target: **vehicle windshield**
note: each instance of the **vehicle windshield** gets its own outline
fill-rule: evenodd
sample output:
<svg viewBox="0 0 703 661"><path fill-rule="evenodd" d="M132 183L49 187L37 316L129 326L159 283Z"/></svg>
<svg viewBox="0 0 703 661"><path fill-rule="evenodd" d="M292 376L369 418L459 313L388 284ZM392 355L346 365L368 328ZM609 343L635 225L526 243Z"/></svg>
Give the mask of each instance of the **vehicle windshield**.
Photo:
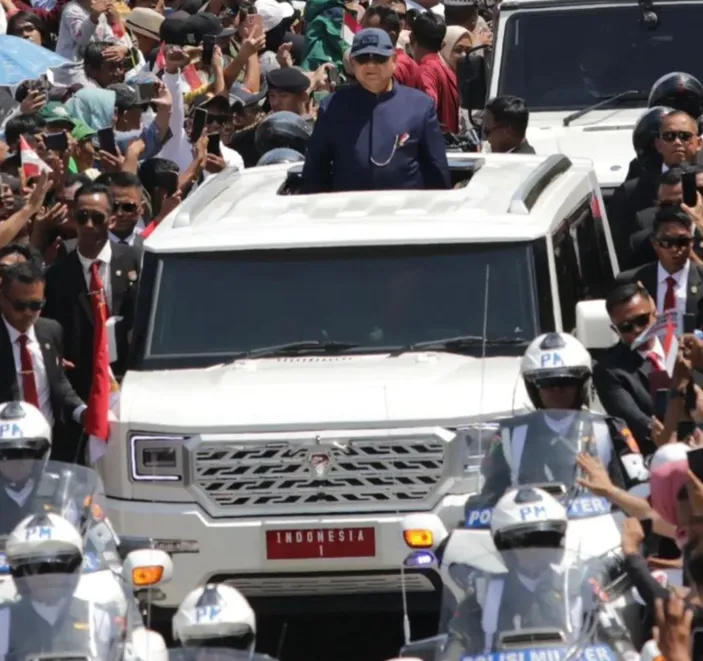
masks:
<svg viewBox="0 0 703 661"><path fill-rule="evenodd" d="M263 654L242 650L218 647L181 647L179 648L173 648L168 650L169 661L277 661L273 657Z"/></svg>
<svg viewBox="0 0 703 661"><path fill-rule="evenodd" d="M437 644L435 661L481 661L505 659L543 659L547 661L563 661L567 659L596 659L604 661L618 658L598 629L598 612L610 579L606 563L598 559L585 562L575 552L540 546L488 553L476 547L467 548L466 556L452 562L442 574L444 580L439 632L445 636ZM617 634L618 639L629 638L626 630ZM504 656L488 656L500 652L511 652Z"/></svg>
<svg viewBox="0 0 703 661"><path fill-rule="evenodd" d="M128 634L125 618L117 616L121 605L117 600L111 601L103 596L83 594L80 598L75 596L81 573L63 574L52 573L30 575L14 580L19 597L9 605L10 633L5 661L26 661L37 657L45 661L121 661L124 657L124 641ZM48 618L52 618L50 627Z"/></svg>
<svg viewBox="0 0 703 661"><path fill-rule="evenodd" d="M586 411L560 410L540 410L533 413L466 428L466 465L474 464L477 456L484 457L480 469L482 486L480 492L467 500L465 511L465 526L469 528L489 528L492 509L509 488L527 485L540 486L559 499L567 509L570 519L587 518L607 514L612 510L608 500L595 496L578 485L578 478L583 477L575 459L581 451L601 458L610 456L612 441L609 430L601 418ZM510 453L510 464L505 457Z"/></svg>
<svg viewBox="0 0 703 661"><path fill-rule="evenodd" d="M703 72L696 69L697 63L689 57L689 45L693 29L703 19L703 8L700 4L655 3L653 10L660 20L656 29L649 29L641 23L642 9L636 4L612 6L594 5L581 8L564 8L557 10L520 11L510 15L506 21L498 95L508 94L523 98L531 111L576 110L590 106L606 97L628 90L645 91L645 99L618 102L617 107L646 107L646 95L655 81L664 74L680 70L683 62L687 63L685 70L701 80Z"/></svg>
<svg viewBox="0 0 703 661"><path fill-rule="evenodd" d="M143 368L195 367L222 362L257 348L299 343L297 351L323 351L325 343L355 345L337 350L349 354L387 351L427 341L471 335L501 338L503 345L486 348L495 355L521 355L525 348L505 341L515 338L532 338L537 331L535 296L530 244L508 244L377 246L360 248L281 250L173 255L162 256ZM480 355L483 346L479 343L454 345L450 350ZM488 306L484 301L488 273Z"/></svg>
<svg viewBox="0 0 703 661"><path fill-rule="evenodd" d="M13 460L0 460L0 494L2 494L2 505L0 509L0 535L7 537L22 520L31 515L42 512L51 512L62 516L67 519L83 532L95 521L97 515L103 515L104 489L102 481L97 472L89 468L61 462L33 460L29 459Z"/></svg>

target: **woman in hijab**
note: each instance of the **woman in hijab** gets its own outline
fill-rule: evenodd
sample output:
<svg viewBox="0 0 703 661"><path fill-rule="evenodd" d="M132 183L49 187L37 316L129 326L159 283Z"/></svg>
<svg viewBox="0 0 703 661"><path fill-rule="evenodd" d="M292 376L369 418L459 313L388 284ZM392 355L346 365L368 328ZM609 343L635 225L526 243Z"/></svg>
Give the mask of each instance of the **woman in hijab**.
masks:
<svg viewBox="0 0 703 661"><path fill-rule="evenodd" d="M448 26L446 32L443 46L441 51L441 55L444 61L455 74L457 73L459 61L466 56L468 52L472 47L472 41L470 32L461 26Z"/></svg>
<svg viewBox="0 0 703 661"><path fill-rule="evenodd" d="M70 116L79 120L95 131L109 127L113 127L115 118L115 105L116 95L115 91L99 88L82 88L65 104L66 109Z"/></svg>

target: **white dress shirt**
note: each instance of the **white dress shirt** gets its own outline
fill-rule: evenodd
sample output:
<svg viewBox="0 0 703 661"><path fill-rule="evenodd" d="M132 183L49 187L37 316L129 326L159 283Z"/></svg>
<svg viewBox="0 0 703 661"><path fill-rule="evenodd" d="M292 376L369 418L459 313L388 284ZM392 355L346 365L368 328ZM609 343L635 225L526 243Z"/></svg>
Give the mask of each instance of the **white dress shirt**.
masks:
<svg viewBox="0 0 703 661"><path fill-rule="evenodd" d="M145 228L144 220L140 218L136 224L131 234L125 238L121 238L112 232L110 230L108 233L110 241L117 243L121 243L126 244L133 246L136 239L143 231Z"/></svg>
<svg viewBox="0 0 703 661"><path fill-rule="evenodd" d="M103 248L95 259L90 259L83 256L78 249L76 250L78 258L82 267L87 290L90 294L90 285L91 277L90 268L93 262L99 260L100 262L98 269L104 288L106 301L111 314L112 312L112 293L111 286L110 265L112 254L110 241L108 239Z"/></svg>
<svg viewBox="0 0 703 661"><path fill-rule="evenodd" d="M690 266L690 261L687 260L685 265L678 273L670 274L658 262L657 271L657 312L661 315L664 311L664 303L667 289L668 289L667 279L672 276L676 282L675 289L676 310L678 315L679 320L682 320L686 310L687 288L688 278Z"/></svg>
<svg viewBox="0 0 703 661"><path fill-rule="evenodd" d="M51 427L54 423L54 416L51 401L51 392L41 347L36 337L34 327L31 327L27 333L27 348L31 356L40 409ZM17 382L22 399L24 400L21 360L19 339L22 333L9 324L3 315L3 320L12 346L15 365L17 372Z"/></svg>

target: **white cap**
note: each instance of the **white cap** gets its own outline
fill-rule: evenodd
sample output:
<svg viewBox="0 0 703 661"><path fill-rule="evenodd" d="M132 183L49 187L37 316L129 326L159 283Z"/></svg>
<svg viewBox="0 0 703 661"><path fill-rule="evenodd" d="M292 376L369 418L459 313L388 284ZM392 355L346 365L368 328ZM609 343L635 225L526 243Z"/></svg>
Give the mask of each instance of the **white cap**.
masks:
<svg viewBox="0 0 703 661"><path fill-rule="evenodd" d="M255 5L257 12L262 18L263 29L266 33L279 25L283 20L293 15L294 9L292 5L286 1L279 2L276 0L256 0Z"/></svg>

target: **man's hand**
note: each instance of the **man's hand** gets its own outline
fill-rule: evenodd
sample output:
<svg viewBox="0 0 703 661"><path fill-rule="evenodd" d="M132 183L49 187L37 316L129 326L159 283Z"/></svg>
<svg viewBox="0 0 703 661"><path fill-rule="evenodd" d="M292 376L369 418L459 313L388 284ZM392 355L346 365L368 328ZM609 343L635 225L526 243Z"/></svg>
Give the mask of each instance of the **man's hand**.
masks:
<svg viewBox="0 0 703 661"><path fill-rule="evenodd" d="M52 184L49 174L45 169L40 174L29 196L26 207L30 214L31 215L37 214L41 209L44 203L45 198L51 188Z"/></svg>
<svg viewBox="0 0 703 661"><path fill-rule="evenodd" d="M658 448L662 444L668 439L663 439L664 426L662 422L655 416L652 416L651 439Z"/></svg>
<svg viewBox="0 0 703 661"><path fill-rule="evenodd" d="M655 600L655 618L654 637L664 658L668 661L691 661L690 649L691 643L691 626L693 618L693 611L685 606L684 601L677 595L671 594L666 602L661 599Z"/></svg>
<svg viewBox="0 0 703 661"><path fill-rule="evenodd" d="M240 53L247 59L257 54L265 47L266 37L264 31L258 24L254 24L251 28L245 28L245 37L242 42L240 48Z"/></svg>
<svg viewBox="0 0 703 661"><path fill-rule="evenodd" d="M123 62L126 58L129 52L129 50L126 46L122 45L113 45L106 48L103 52L103 58L108 62Z"/></svg>
<svg viewBox="0 0 703 661"><path fill-rule="evenodd" d="M321 65L313 72L307 74L311 81L311 85L309 89L310 93L317 91L320 91L327 88L329 91L333 91L328 84L328 71L334 67L334 64L328 62Z"/></svg>
<svg viewBox="0 0 703 661"><path fill-rule="evenodd" d="M684 203L681 204L681 209L690 217L692 221L699 230L703 232L703 196L699 193L697 193L697 201L695 207L690 207Z"/></svg>
<svg viewBox="0 0 703 661"><path fill-rule="evenodd" d="M680 349L677 356L672 376L672 388L678 390L682 390L686 388L691 380L691 361L685 357L684 351Z"/></svg>
<svg viewBox="0 0 703 661"><path fill-rule="evenodd" d="M209 173L218 173L225 169L226 163L223 157L217 155L211 154L207 154L204 169Z"/></svg>
<svg viewBox="0 0 703 661"><path fill-rule="evenodd" d="M103 167L103 170L107 172L117 172L121 171L124 163L124 159L121 154L115 155L101 149L98 153L99 159Z"/></svg>
<svg viewBox="0 0 703 661"><path fill-rule="evenodd" d="M623 552L627 555L633 555L639 553L641 545L645 538L644 532L639 520L633 517L629 517L624 521L622 533L622 539L621 543Z"/></svg>
<svg viewBox="0 0 703 661"><path fill-rule="evenodd" d="M487 28L482 28L477 36L477 42L474 46L480 46L484 45L490 47L492 47L494 39L493 33Z"/></svg>
<svg viewBox="0 0 703 661"><path fill-rule="evenodd" d="M158 109L163 108L171 109L173 101L172 96L167 86L160 81L156 83L156 96L151 101Z"/></svg>
<svg viewBox="0 0 703 661"><path fill-rule="evenodd" d="M189 64L190 60L188 55L184 50L184 49L178 46L167 46L164 52L164 55L166 62L165 68L167 73L172 74L176 74L183 68Z"/></svg>
<svg viewBox="0 0 703 661"><path fill-rule="evenodd" d="M90 0L89 6L91 22L97 23L100 15L107 11L108 5L108 0Z"/></svg>
<svg viewBox="0 0 703 661"><path fill-rule="evenodd" d="M278 63L281 68L288 68L293 66L293 59L291 54L291 50L293 45L292 42L287 42L280 45L276 55L276 59Z"/></svg>
<svg viewBox="0 0 703 661"><path fill-rule="evenodd" d="M690 361L693 368L697 370L703 370L703 341L699 339L693 334L685 334L681 339L681 345L684 357Z"/></svg>
<svg viewBox="0 0 703 661"><path fill-rule="evenodd" d="M46 230L58 227L67 221L68 217L68 208L66 204L60 203L56 203L50 207L44 207L36 216L36 222L44 226Z"/></svg>
<svg viewBox="0 0 703 661"><path fill-rule="evenodd" d="M596 495L606 497L612 490L614 486L605 468L599 459L586 453L582 453L577 456L576 461L579 466L586 474L588 478L579 478L578 483Z"/></svg>
<svg viewBox="0 0 703 661"><path fill-rule="evenodd" d="M46 93L40 90L32 89L28 93L24 100L20 103L20 112L23 114L31 114L39 112L47 103L47 98Z"/></svg>

